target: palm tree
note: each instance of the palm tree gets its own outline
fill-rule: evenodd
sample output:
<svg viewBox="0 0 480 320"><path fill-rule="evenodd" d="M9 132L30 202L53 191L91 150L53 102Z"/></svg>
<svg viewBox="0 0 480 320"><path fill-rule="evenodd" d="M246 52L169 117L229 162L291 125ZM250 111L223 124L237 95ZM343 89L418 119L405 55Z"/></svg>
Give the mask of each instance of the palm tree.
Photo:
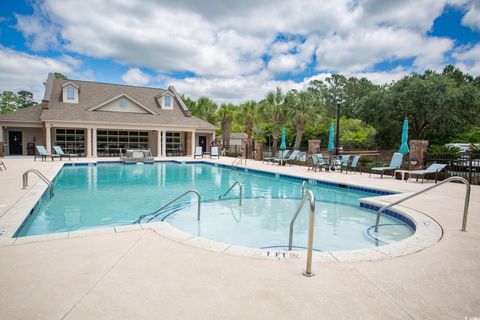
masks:
<svg viewBox="0 0 480 320"><path fill-rule="evenodd" d="M299 92L296 90L290 90L285 99L287 107L288 105L287 114L288 118L292 120L294 124L296 131L296 136L294 145L294 149L298 150L300 147L305 128L307 125L316 119L319 113L316 109L316 102L315 98L312 93L313 92L307 91Z"/></svg>
<svg viewBox="0 0 480 320"><path fill-rule="evenodd" d="M244 103L240 105L239 110L237 117L239 123L246 127L247 135L247 149L249 149L251 145L253 132L254 127L258 118L258 105L256 101L251 100ZM248 155L249 150L246 150L246 154Z"/></svg>
<svg viewBox="0 0 480 320"><path fill-rule="evenodd" d="M284 125L286 117L286 111L285 96L279 87L274 91L270 91L267 93L265 98L262 102L262 112L267 121L270 120L272 127L272 137L273 141L272 150L273 154L275 154L278 143L280 137L282 125Z"/></svg>
<svg viewBox="0 0 480 320"><path fill-rule="evenodd" d="M232 104L222 104L217 113L217 117L220 123L222 139L223 143L223 147L230 146L230 137L231 129L234 117L237 110L236 106Z"/></svg>

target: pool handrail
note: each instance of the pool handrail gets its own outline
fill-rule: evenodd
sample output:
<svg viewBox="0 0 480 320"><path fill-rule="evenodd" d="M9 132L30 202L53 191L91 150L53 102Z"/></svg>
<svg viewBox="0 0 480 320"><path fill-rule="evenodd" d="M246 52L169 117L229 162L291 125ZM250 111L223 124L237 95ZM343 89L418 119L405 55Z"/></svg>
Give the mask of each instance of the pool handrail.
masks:
<svg viewBox="0 0 480 320"><path fill-rule="evenodd" d="M186 195L190 193L192 193L196 194L198 198L197 215L197 221L200 221L201 213L201 197L200 193L196 190L194 189L190 189L180 195L152 213L146 214L139 216L137 220L133 224L139 223L146 217L152 215L154 216L147 221L149 222L159 215L163 209L164 210L167 207L173 203L177 201Z"/></svg>
<svg viewBox="0 0 480 320"><path fill-rule="evenodd" d="M42 180L47 184L49 188L49 194L51 199L54 195L54 187L52 182L48 179L39 171L35 169L30 169L24 172L22 177L23 185L22 189L26 189L26 188L28 185L28 173L34 173Z"/></svg>
<svg viewBox="0 0 480 320"><path fill-rule="evenodd" d="M305 193L305 187L307 186L308 182L309 181L304 180L302 183L302 197L304 197Z"/></svg>
<svg viewBox="0 0 480 320"><path fill-rule="evenodd" d="M219 196L218 199L219 200L220 200L224 197L233 189L235 185L238 185L239 187L239 193L240 191L239 198L239 206L243 205L242 204L243 192L243 188L242 184L238 181L235 181L230 187L224 194Z"/></svg>
<svg viewBox="0 0 480 320"><path fill-rule="evenodd" d="M461 231L466 231L467 218L469 206L470 199L470 195L471 187L469 182L465 179L461 177L457 176L453 176L446 179L436 184L416 192L405 197L401 199L391 203L380 208L377 212L375 227L374 231L378 233L378 229L380 218L381 213L387 209L403 202L414 197L451 181L458 181L464 183L466 186L466 194L465 198L463 218L462 223L462 227Z"/></svg>
<svg viewBox="0 0 480 320"><path fill-rule="evenodd" d="M233 162L231 166L232 166L232 167L237 165L238 166L238 165L237 162L238 164L238 161L241 166L242 164L243 159L245 159L245 165L246 163L246 158L245 158L241 155L237 157L236 158Z"/></svg>
<svg viewBox="0 0 480 320"><path fill-rule="evenodd" d="M312 265L313 243L314 230L315 216L315 198L313 193L311 190L307 190L306 194L302 198L302 200L293 217L290 223L289 238L289 245L288 250L291 251L293 246L293 230L295 222L308 197L309 200L309 205L310 209L309 220L308 247L307 252L307 260L306 271L302 274L305 276L310 277L314 275L312 271Z"/></svg>

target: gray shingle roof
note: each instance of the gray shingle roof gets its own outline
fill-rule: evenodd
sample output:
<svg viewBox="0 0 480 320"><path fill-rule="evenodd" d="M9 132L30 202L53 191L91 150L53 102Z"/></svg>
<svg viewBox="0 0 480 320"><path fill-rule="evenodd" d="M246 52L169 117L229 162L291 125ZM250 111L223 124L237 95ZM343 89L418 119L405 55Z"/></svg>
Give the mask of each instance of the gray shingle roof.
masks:
<svg viewBox="0 0 480 320"><path fill-rule="evenodd" d="M105 123L156 125L169 125L187 127L209 130L214 130L215 126L203 120L193 116L187 117L175 98L173 110L164 110L159 107L154 97L166 91L162 89L111 84L85 81L57 79L52 77L51 95L48 98L49 109L43 109L41 104L6 114L0 116L0 121L61 121ZM125 94L139 102L145 107L156 114L129 113L123 112L97 111L88 111L88 109L100 105L100 104L121 94ZM63 103L62 92L62 84L71 81L79 85L79 104Z"/></svg>
<svg viewBox="0 0 480 320"><path fill-rule="evenodd" d="M12 121L17 122L15 121L30 122L41 122L40 118L42 111L42 104L39 104L24 108L11 112L1 115L0 116L0 121Z"/></svg>
<svg viewBox="0 0 480 320"><path fill-rule="evenodd" d="M54 79L54 82L48 110L44 110L41 116L42 121L68 121L91 122L100 122L126 124L169 125L176 125L202 129L214 130L215 126L203 120L193 116L187 117L179 106L178 101L175 101L173 110L164 110L159 107L156 101L155 97L167 90L153 88L141 87L72 80L79 85L79 104L63 103L62 92L62 84L71 80ZM99 111L86 111L90 108L97 106L103 102L113 98L122 94L126 94L140 103L147 108L157 114L149 114L117 112Z"/></svg>

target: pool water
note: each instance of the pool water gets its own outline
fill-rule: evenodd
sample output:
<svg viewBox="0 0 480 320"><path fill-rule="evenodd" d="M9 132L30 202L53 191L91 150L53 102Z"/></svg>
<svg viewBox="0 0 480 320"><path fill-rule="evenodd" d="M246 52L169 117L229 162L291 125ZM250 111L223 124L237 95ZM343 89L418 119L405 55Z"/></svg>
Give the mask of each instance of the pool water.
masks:
<svg viewBox="0 0 480 320"><path fill-rule="evenodd" d="M187 190L193 188L199 191L202 197L201 221L197 222L196 217L197 199L191 194L162 212L154 220L164 220L181 230L213 240L257 248L282 247L288 245L288 233L290 220L300 202L302 181L282 178L250 171L248 173L223 167L199 163L189 164L167 163L157 163L150 165L99 164L95 166L67 166L62 169L55 180L55 196L49 200L45 195L16 235L23 236L129 224L136 222L139 216L153 212ZM382 224L386 225L374 239L368 229L375 224L375 212L359 207L359 199L377 195L373 193L344 188L316 184L307 186L314 192L316 200L315 249L320 250L334 250L368 248L400 240L414 234L412 228L403 222L388 216L382 217ZM300 247L306 246L308 222L308 207L300 213L294 232L294 245ZM242 207L238 202L238 188L234 188L226 198L218 202L218 198L236 181L240 181L244 187L244 197Z"/></svg>

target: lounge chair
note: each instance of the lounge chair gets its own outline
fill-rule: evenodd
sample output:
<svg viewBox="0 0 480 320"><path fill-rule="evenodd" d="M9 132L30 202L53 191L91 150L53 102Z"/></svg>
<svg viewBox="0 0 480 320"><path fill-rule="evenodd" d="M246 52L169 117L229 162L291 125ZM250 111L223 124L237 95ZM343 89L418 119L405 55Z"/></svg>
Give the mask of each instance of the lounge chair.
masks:
<svg viewBox="0 0 480 320"><path fill-rule="evenodd" d="M293 162L297 157L300 151L298 150L294 150L290 155L288 158L283 158L283 162L283 163L292 165L291 164L291 162ZM282 161L282 159L278 158L277 158L272 161L277 162L280 164Z"/></svg>
<svg viewBox="0 0 480 320"><path fill-rule="evenodd" d="M0 161L0 171L2 171L1 165L2 166L3 166L6 171L7 169L3 161Z"/></svg>
<svg viewBox="0 0 480 320"><path fill-rule="evenodd" d="M280 151L279 155L271 160L273 163L271 164L275 164L275 162L277 162L281 163L282 159L285 161L289 155L290 150L286 150L288 149L281 151Z"/></svg>
<svg viewBox="0 0 480 320"><path fill-rule="evenodd" d="M68 154L64 153L63 149L59 146L53 146L54 151L60 156L60 160L67 157L71 160L71 157L77 157L78 159L79 155L77 154Z"/></svg>
<svg viewBox="0 0 480 320"><path fill-rule="evenodd" d="M345 168L348 169L344 171L346 172L347 175L348 171L349 170L355 172L355 174L358 170L358 166L359 162L361 156L359 155L355 155L357 156L354 156L349 166ZM361 171L360 172L361 174Z"/></svg>
<svg viewBox="0 0 480 320"><path fill-rule="evenodd" d="M120 156L123 163L135 163L139 162L148 163L152 163L154 162L154 158L151 154L151 150L126 150L124 155Z"/></svg>
<svg viewBox="0 0 480 320"><path fill-rule="evenodd" d="M308 163L307 171L314 170L312 171L316 171L318 164L318 158L317 154L311 154L311 162Z"/></svg>
<svg viewBox="0 0 480 320"><path fill-rule="evenodd" d="M318 159L317 167L321 172L322 166L326 171L328 167L329 169L329 164L327 160L324 158L323 154L316 154Z"/></svg>
<svg viewBox="0 0 480 320"><path fill-rule="evenodd" d="M39 156L41 157L42 161L45 161L47 157L51 157L52 161L54 161L54 158L60 158L60 155L56 154L52 154L46 150L47 149L43 146L40 145L36 146L35 146ZM34 157L34 161L36 161L37 154L35 154Z"/></svg>
<svg viewBox="0 0 480 320"><path fill-rule="evenodd" d="M424 183L423 182L426 177L428 182L428 176L431 175L435 175L435 183L437 183L438 179L438 174L442 171L447 167L447 164L442 164L434 163L427 168L423 170L416 170L408 172L408 175L407 182L409 178L416 177L416 182L420 176L422 179L421 183Z"/></svg>
<svg viewBox="0 0 480 320"><path fill-rule="evenodd" d="M377 167L371 168L369 178L373 172L374 173L381 174L381 178L383 178L383 174L391 172L392 177L394 173L394 171L400 169L403 159L403 154L399 153L394 153L388 167Z"/></svg>
<svg viewBox="0 0 480 320"><path fill-rule="evenodd" d="M339 164L340 168L340 172L344 171L343 170L344 167L346 170L349 164L350 158L352 156L348 155L342 155L340 159L340 163Z"/></svg>
<svg viewBox="0 0 480 320"><path fill-rule="evenodd" d="M197 157L199 157L203 158L203 150L201 146L195 148L194 159Z"/></svg>
<svg viewBox="0 0 480 320"><path fill-rule="evenodd" d="M210 158L215 157L217 157L219 160L219 154L218 147L212 147L211 149Z"/></svg>

